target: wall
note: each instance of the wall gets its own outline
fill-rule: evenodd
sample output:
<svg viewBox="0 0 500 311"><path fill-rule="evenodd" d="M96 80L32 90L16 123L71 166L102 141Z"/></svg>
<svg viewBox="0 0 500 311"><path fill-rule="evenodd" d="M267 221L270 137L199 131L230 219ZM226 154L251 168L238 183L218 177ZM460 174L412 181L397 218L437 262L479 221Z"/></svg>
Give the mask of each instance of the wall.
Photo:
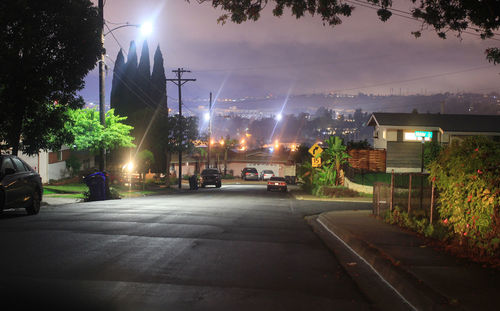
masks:
<svg viewBox="0 0 500 311"><path fill-rule="evenodd" d="M372 194L373 194L373 186L360 185L349 180L348 178L344 177L344 186L352 190L363 193Z"/></svg>

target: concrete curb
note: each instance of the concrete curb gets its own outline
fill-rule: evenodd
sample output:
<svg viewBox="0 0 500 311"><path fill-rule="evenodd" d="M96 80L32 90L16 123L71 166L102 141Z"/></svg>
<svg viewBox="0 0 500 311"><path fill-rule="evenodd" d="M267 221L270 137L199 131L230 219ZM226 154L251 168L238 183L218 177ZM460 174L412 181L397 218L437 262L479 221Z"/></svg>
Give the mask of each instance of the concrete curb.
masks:
<svg viewBox="0 0 500 311"><path fill-rule="evenodd" d="M371 198L362 199L356 198L322 198L309 195L296 194L295 191L289 191L290 195L295 199L297 200L312 201L333 202L347 202L364 203L371 202L374 200Z"/></svg>
<svg viewBox="0 0 500 311"><path fill-rule="evenodd" d="M313 220L308 222L320 233L323 228L322 238L327 239L340 239L362 258L389 284L417 310L453 310L462 309L457 306L451 306L448 298L442 294L437 292L429 286L421 281L395 259L375 246L370 244L356 236L354 233L336 226L325 217L322 213ZM375 299L375 303L379 304L377 296L370 292L374 290L365 284L363 278L352 274L353 278L366 293L370 299ZM341 263L349 274L351 269L345 265L345 261ZM332 234L326 231L334 232L337 237ZM335 252L335 249L331 249Z"/></svg>

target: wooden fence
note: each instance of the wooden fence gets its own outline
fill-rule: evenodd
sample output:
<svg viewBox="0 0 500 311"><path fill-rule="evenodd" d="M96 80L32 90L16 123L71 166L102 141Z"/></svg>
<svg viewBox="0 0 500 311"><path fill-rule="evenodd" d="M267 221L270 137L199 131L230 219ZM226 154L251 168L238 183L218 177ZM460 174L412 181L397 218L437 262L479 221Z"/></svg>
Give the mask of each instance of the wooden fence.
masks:
<svg viewBox="0 0 500 311"><path fill-rule="evenodd" d="M356 169L375 172L386 172L386 150L370 150L362 150L354 149L347 152L351 156L348 160L350 166Z"/></svg>
<svg viewBox="0 0 500 311"><path fill-rule="evenodd" d="M428 174L413 173L407 174L396 174L392 173L390 184L379 182L374 183L373 192L373 214L378 216L383 215L388 211L392 211L397 205L402 210L406 211L410 215L428 217L431 224L434 213L434 207L435 201L434 199L436 195L434 185L428 181Z"/></svg>

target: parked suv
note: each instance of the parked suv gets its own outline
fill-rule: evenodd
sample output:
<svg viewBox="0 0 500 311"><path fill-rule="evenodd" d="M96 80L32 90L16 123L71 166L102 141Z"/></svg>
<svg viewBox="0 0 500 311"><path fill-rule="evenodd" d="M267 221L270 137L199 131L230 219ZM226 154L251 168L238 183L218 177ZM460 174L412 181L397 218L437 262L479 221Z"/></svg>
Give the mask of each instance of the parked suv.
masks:
<svg viewBox="0 0 500 311"><path fill-rule="evenodd" d="M244 180L259 180L259 176L258 172L256 168L248 167L247 167L243 169L241 173L241 178Z"/></svg>
<svg viewBox="0 0 500 311"><path fill-rule="evenodd" d="M26 163L16 156L2 154L0 157L0 213L3 209L14 208L25 208L28 214L33 215L39 212L41 204L43 189L40 175L35 171Z"/></svg>
<svg viewBox="0 0 500 311"><path fill-rule="evenodd" d="M221 174L219 170L215 168L208 168L210 169L206 169L201 172L200 181L200 185L203 189L206 185L214 185L218 188L222 187L221 186Z"/></svg>
<svg viewBox="0 0 500 311"><path fill-rule="evenodd" d="M261 170L260 176L260 180L269 180L270 178L275 176L273 171L271 170L263 170L262 172Z"/></svg>

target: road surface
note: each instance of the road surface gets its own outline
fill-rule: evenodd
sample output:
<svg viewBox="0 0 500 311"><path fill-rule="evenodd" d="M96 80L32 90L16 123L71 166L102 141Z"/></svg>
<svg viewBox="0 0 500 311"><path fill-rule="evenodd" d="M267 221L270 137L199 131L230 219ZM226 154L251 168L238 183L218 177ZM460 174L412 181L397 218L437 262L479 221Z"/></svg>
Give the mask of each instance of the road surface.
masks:
<svg viewBox="0 0 500 311"><path fill-rule="evenodd" d="M44 308L74 310L340 310L370 310L372 306L341 267L333 255L305 222L304 216L336 209L370 208L369 204L296 201L287 193L267 192L264 185L223 185L221 189L209 188L168 195L43 207L39 215L26 217L24 211L6 211L0 217L0 302L13 308Z"/></svg>

